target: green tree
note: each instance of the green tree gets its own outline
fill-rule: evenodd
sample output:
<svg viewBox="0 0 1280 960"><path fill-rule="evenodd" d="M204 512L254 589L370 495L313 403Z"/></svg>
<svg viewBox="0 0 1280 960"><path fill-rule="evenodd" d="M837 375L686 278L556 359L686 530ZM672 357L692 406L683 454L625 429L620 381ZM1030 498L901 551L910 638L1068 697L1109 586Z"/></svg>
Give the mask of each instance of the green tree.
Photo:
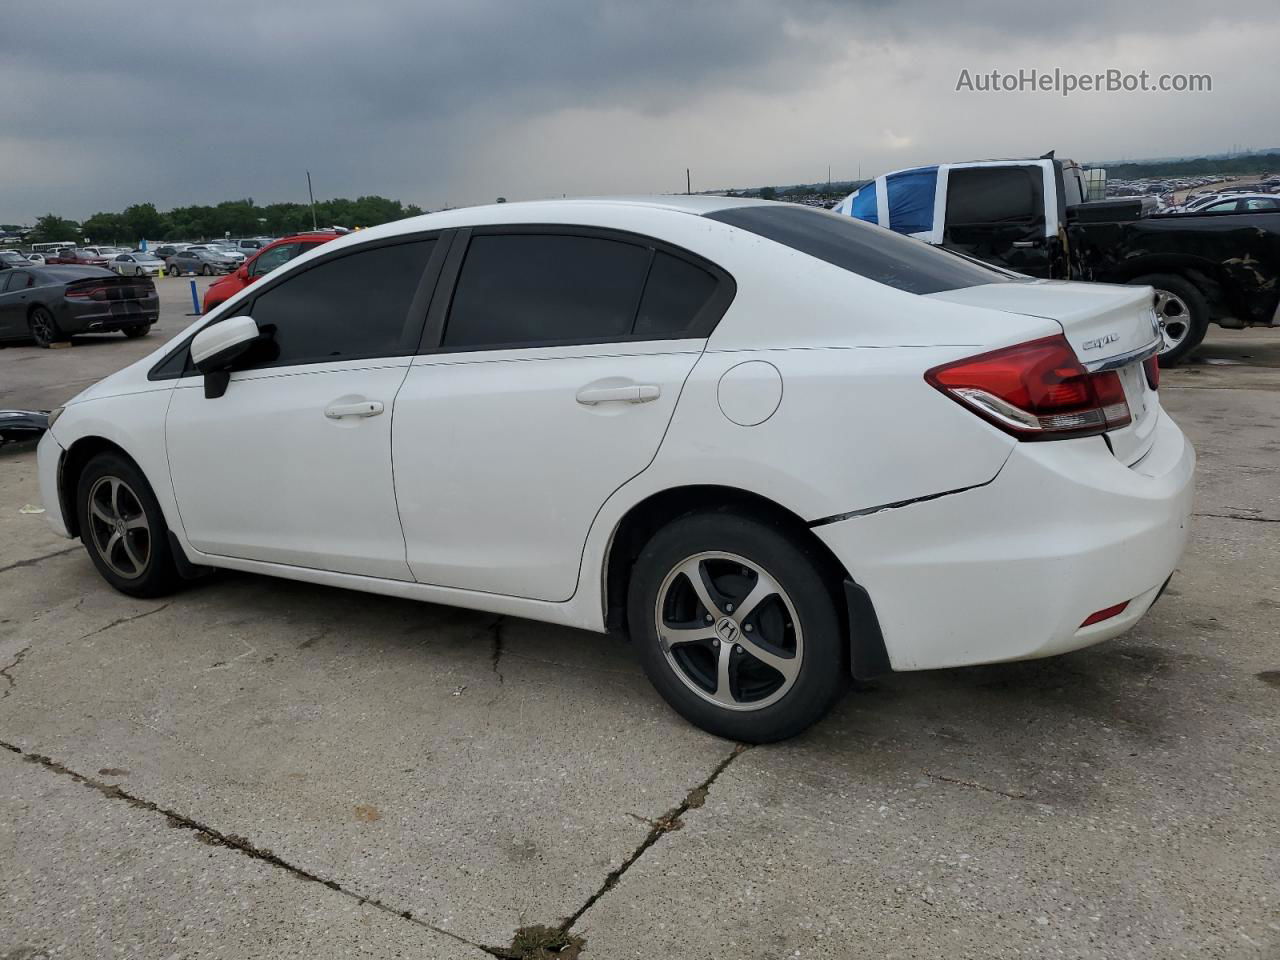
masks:
<svg viewBox="0 0 1280 960"><path fill-rule="evenodd" d="M99 212L85 220L81 226L81 236L86 236L96 243L114 243L125 239L127 231L123 227L121 215L111 213Z"/></svg>
<svg viewBox="0 0 1280 960"><path fill-rule="evenodd" d="M49 243L61 241L79 242L82 235L79 226L76 222L64 219L50 212L38 219L32 231L27 238L27 243Z"/></svg>
<svg viewBox="0 0 1280 960"><path fill-rule="evenodd" d="M760 189L758 195L761 200L776 200L777 195L774 187L767 186Z"/></svg>
<svg viewBox="0 0 1280 960"><path fill-rule="evenodd" d="M143 239L157 239L163 236L166 228L165 220L152 203L142 203L128 206L120 216L122 230L125 235L123 239L132 244L136 244Z"/></svg>

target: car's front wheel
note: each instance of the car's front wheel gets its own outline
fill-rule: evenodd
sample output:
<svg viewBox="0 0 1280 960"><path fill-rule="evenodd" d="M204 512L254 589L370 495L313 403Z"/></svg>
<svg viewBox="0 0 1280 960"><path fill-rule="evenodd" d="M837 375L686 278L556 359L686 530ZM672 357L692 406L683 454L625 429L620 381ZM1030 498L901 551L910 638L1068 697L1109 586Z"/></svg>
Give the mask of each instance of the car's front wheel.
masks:
<svg viewBox="0 0 1280 960"><path fill-rule="evenodd" d="M118 453L102 453L91 459L81 474L77 487L77 505L81 537L95 566L104 579L119 591L135 597L157 597L169 592L180 582L168 539L168 529L158 502L148 482L136 465Z"/></svg>
<svg viewBox="0 0 1280 960"><path fill-rule="evenodd" d="M746 742L770 742L793 736L823 717L845 688L844 639L831 576L812 544L779 524L726 510L700 512L681 517L656 533L641 552L633 568L628 597L628 623L644 669L661 696L689 721L717 735Z"/></svg>

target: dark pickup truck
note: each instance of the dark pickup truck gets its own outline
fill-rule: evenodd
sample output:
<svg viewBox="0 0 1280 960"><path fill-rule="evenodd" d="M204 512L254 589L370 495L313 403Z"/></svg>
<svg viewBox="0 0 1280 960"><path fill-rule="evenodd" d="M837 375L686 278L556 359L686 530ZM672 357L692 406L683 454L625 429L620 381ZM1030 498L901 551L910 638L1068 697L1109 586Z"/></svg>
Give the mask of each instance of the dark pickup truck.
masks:
<svg viewBox="0 0 1280 960"><path fill-rule="evenodd" d="M1150 285L1155 289L1154 308L1166 341L1161 363L1173 364L1189 355L1203 339L1211 322L1225 327L1280 326L1280 212L1156 214L1144 198L1087 201L1085 174L1073 161L1047 158L969 162L901 170L877 178L843 200L835 210L1015 271L1042 278Z"/></svg>

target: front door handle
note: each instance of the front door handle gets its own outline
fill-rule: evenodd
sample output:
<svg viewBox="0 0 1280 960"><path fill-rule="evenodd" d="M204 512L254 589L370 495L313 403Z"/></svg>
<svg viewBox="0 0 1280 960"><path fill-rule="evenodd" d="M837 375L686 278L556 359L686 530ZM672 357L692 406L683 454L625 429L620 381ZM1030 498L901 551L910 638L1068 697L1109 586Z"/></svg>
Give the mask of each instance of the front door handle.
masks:
<svg viewBox="0 0 1280 960"><path fill-rule="evenodd" d="M1013 241L1011 246L1017 248L1029 248L1038 246L1039 241L1029 240L1023 240L1019 241Z"/></svg>
<svg viewBox="0 0 1280 960"><path fill-rule="evenodd" d="M578 403L590 406L608 402L622 402L636 404L649 402L660 397L660 386L652 384L629 384L620 386L587 386L578 391L576 398Z"/></svg>
<svg viewBox="0 0 1280 960"><path fill-rule="evenodd" d="M352 402L334 403L325 408L324 414L328 418L336 420L346 417L374 417L384 412L384 405L381 401L369 400L363 400Z"/></svg>

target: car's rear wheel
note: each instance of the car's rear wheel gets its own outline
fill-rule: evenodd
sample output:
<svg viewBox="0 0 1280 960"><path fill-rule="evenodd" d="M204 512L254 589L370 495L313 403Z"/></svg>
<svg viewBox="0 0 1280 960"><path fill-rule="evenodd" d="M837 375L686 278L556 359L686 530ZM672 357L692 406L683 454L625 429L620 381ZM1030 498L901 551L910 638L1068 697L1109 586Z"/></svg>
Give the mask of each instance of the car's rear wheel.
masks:
<svg viewBox="0 0 1280 960"><path fill-rule="evenodd" d="M123 328L123 332L126 337L131 339L143 337L149 333L151 329L151 324L143 324L130 327Z"/></svg>
<svg viewBox="0 0 1280 960"><path fill-rule="evenodd" d="M91 459L81 474L77 486L77 505L81 537L95 566L104 579L119 591L136 597L155 597L169 592L180 582L168 539L168 528L151 487L137 466L118 453L102 453Z"/></svg>
<svg viewBox="0 0 1280 960"><path fill-rule="evenodd" d="M1209 324L1209 311L1207 302L1198 288L1188 280L1175 274L1153 274L1136 278L1129 283L1149 285L1155 288L1154 308L1163 340L1160 356L1161 365L1172 366L1186 358L1200 345L1207 333Z"/></svg>
<svg viewBox="0 0 1280 960"><path fill-rule="evenodd" d="M689 721L717 735L748 742L770 742L795 735L821 718L845 688L844 639L829 572L811 544L780 525L727 510L692 513L659 530L642 550L633 568L628 597L629 628L647 676L667 702Z"/></svg>
<svg viewBox="0 0 1280 960"><path fill-rule="evenodd" d="M54 342L61 340L63 336L51 311L42 306L36 306L31 310L28 321L29 330L32 338L36 345L42 348L47 348Z"/></svg>

